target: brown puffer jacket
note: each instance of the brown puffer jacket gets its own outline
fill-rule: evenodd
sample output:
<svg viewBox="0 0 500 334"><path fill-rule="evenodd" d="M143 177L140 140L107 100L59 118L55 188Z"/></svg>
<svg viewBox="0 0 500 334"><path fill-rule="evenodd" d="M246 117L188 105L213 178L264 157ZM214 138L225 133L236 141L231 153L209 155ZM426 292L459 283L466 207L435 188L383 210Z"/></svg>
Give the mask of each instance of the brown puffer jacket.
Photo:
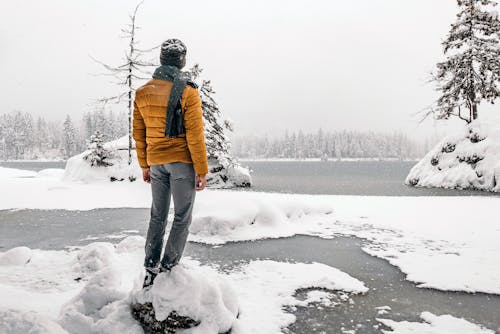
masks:
<svg viewBox="0 0 500 334"><path fill-rule="evenodd" d="M139 163L142 168L146 168L152 165L173 162L180 162L193 163L195 172L202 177L208 173L208 167L201 102L197 89L187 85L183 92L181 102L186 133L176 138L165 137L166 113L169 96L173 83L168 81L153 79L137 90L134 103L133 136L136 142L136 150Z"/></svg>

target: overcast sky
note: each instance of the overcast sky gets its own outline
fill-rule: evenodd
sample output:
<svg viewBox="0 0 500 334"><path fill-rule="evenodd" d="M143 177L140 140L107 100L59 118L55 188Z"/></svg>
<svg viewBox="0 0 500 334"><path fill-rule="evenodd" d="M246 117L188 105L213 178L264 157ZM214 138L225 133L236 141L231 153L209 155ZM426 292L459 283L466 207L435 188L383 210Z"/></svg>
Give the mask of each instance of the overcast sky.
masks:
<svg viewBox="0 0 500 334"><path fill-rule="evenodd" d="M205 69L205 77L211 79L224 114L233 120L239 134L283 133L284 129L314 131L321 127L325 130L348 129L383 131L403 130L413 136L430 135L434 122L430 121L419 125L415 113L429 105L436 97L432 84L425 83L436 61L441 59L441 43L455 17L456 0L363 0L349 1L325 0L303 1L286 0L216 1L174 1L146 0L138 16L138 22L142 27L138 36L143 48L152 47L171 37L181 38L188 47L188 65L198 61ZM128 15L138 1L125 0L89 0L81 1L59 0L18 0L0 2L0 66L1 112L20 110L52 119L62 119L67 113L79 120L94 99L111 94L117 89L108 78L90 75L101 71L90 55L112 64L119 64L126 48L126 41L120 38L120 29L128 23Z"/></svg>

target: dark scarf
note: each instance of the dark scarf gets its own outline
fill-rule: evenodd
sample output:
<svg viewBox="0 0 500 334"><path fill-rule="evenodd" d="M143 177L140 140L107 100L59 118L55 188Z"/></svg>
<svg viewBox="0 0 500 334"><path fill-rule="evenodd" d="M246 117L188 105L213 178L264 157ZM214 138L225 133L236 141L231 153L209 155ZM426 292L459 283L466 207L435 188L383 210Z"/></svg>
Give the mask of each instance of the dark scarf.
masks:
<svg viewBox="0 0 500 334"><path fill-rule="evenodd" d="M168 65L160 65L155 71L153 75L153 79L158 79L173 82L173 86L171 90L167 107L166 118L165 137L176 137L186 132L183 123L183 118L181 106L181 97L188 80L187 75L181 72L177 67Z"/></svg>

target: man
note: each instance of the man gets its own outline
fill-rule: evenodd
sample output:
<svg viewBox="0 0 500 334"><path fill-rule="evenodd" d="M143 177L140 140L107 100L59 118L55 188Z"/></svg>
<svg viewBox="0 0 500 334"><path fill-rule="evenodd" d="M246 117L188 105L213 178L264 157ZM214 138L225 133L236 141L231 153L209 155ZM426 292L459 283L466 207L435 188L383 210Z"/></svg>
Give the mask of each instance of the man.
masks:
<svg viewBox="0 0 500 334"><path fill-rule="evenodd" d="M133 136L136 142L137 157L143 172L143 180L151 184L152 194L152 202L151 213L145 248L146 255L144 264L146 271L144 287L150 286L159 272L170 271L180 260L188 237L196 191L205 189L208 168L201 103L196 85L188 79L186 75L180 71L186 64L186 47L179 39L169 39L162 44L160 56L161 66L156 69L151 80L137 90L134 105ZM173 198L175 215L163 256L160 260L171 195Z"/></svg>

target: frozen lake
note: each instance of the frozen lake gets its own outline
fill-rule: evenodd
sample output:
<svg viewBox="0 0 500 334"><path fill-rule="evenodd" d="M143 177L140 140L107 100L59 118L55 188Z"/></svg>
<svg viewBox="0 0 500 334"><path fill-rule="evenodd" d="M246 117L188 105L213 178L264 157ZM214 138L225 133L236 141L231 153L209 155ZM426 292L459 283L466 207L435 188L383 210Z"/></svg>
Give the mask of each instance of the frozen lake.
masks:
<svg viewBox="0 0 500 334"><path fill-rule="evenodd" d="M477 293L447 292L429 289L417 288L415 284L405 280L405 275L401 271L384 260L373 257L362 251L364 241L358 238L340 237L330 240L307 236L298 236L290 238L272 239L249 242L232 242L219 247L196 243L188 243L185 254L205 264L216 264L228 270L253 260L264 259L292 262L318 262L335 267L365 282L369 289L368 294L351 296L349 302L343 302L333 307L312 305L287 311L297 315L297 321L282 333L343 333L372 334L380 334L383 327L373 327L378 324L376 319L381 317L378 307L388 306L392 309L382 317L397 320L419 321L417 316L425 310L438 314L448 314L481 324L493 330L500 331L500 319L497 314L500 307L500 296ZM145 209L98 209L89 211L44 210L26 210L0 211L0 251L23 245L33 248L61 250L68 246L81 246L97 241L105 241L116 243L130 235L145 235L149 211Z"/></svg>
<svg viewBox="0 0 500 334"><path fill-rule="evenodd" d="M412 161L329 161L325 162L315 161L256 161L244 160L241 165L251 167L254 186L250 189L255 191L312 194L351 195L415 196L498 196L499 194L476 191L464 191L440 189L415 188L407 186L403 183L406 176L416 162ZM14 162L0 162L0 166L38 171L47 168L64 168L66 162L27 162L18 161Z"/></svg>

